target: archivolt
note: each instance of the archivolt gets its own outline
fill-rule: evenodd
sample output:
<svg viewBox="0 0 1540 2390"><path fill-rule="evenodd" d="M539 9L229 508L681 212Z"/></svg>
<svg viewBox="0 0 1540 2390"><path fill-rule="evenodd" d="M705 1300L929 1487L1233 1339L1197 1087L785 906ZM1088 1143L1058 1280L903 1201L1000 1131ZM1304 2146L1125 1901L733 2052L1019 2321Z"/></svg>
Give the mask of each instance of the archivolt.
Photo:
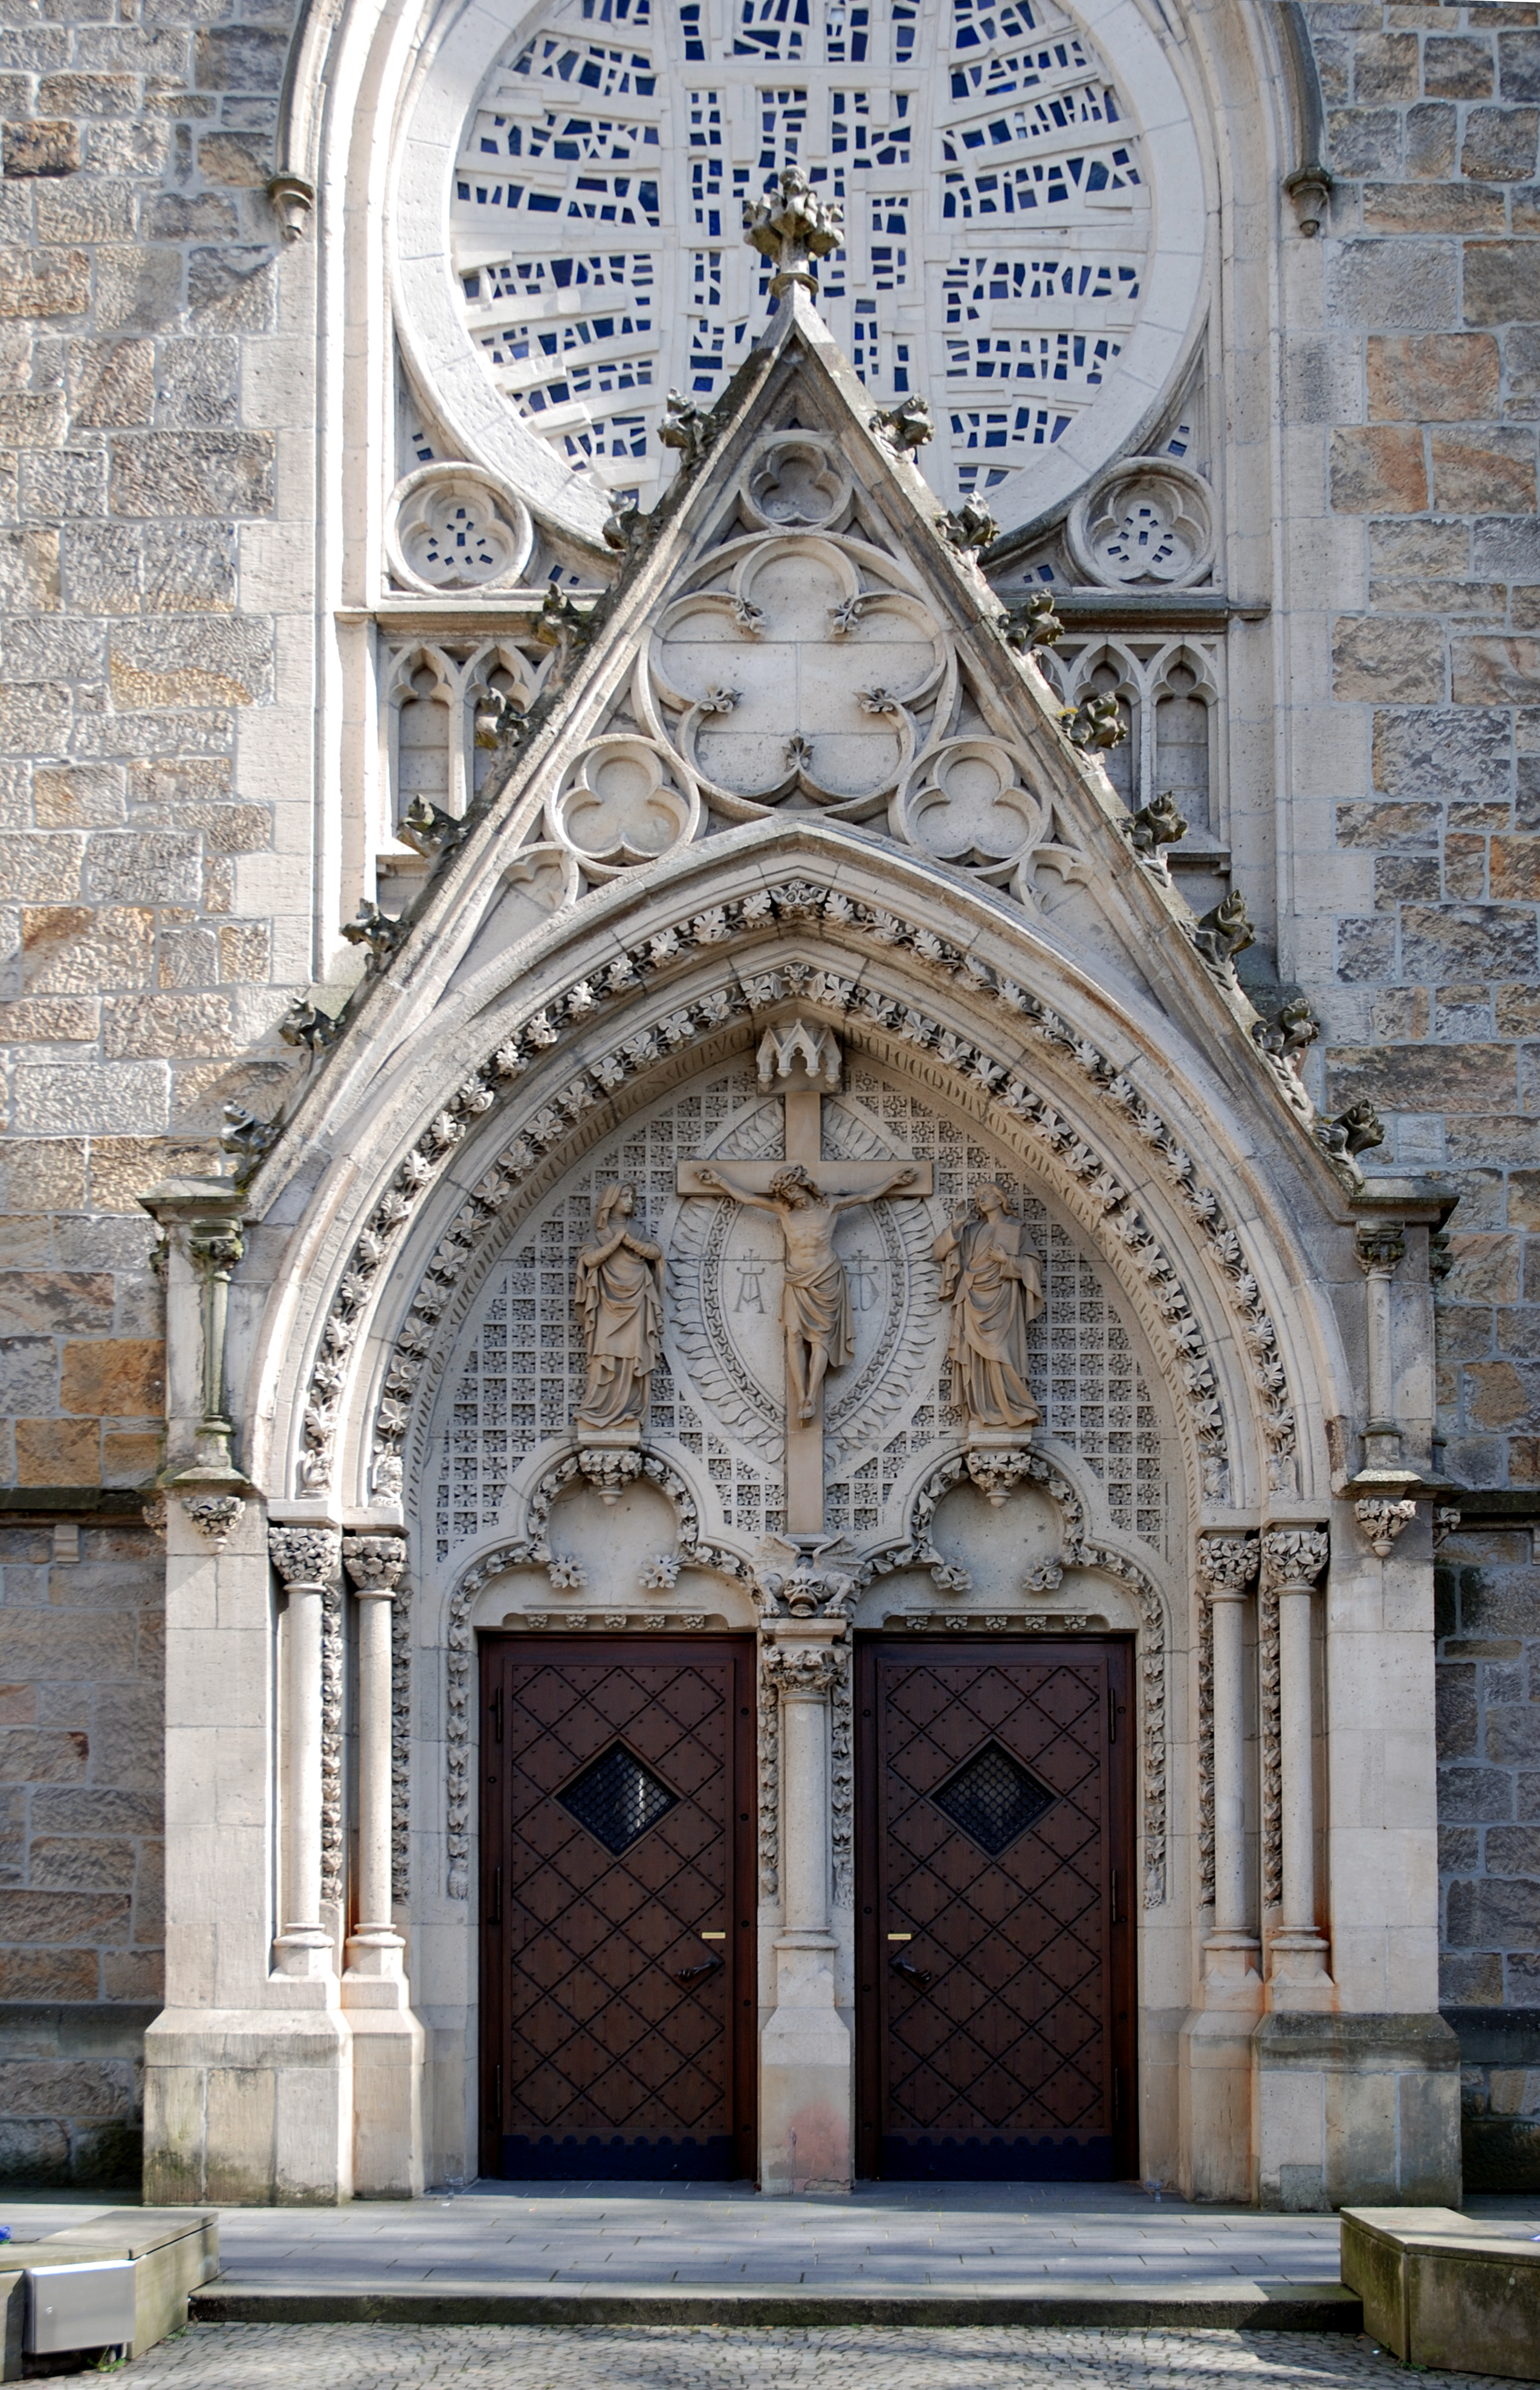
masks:
<svg viewBox="0 0 1540 2390"><path fill-rule="evenodd" d="M514 1083L543 1063L541 1099L451 1219L417 1279L410 1308L395 1334L375 1411L374 1494L390 1498L402 1491L402 1447L427 1359L491 1225L517 1191L520 1214L594 1137L597 1108L630 1084L656 1077L674 1056L747 1042L750 1020L789 998L842 1022L875 1055L918 1068L1017 1142L1029 1137L1046 1177L1097 1238L1153 1335L1170 1345L1184 1423L1204 1493L1222 1499L1230 1489L1230 1433L1201 1328L1178 1274L1121 1179L1075 1123L1030 1085L1020 1069L916 1003L895 969L899 957L1042 1040L1053 1061L1077 1073L1086 1097L1133 1129L1164 1170L1202 1238L1250 1356L1255 1405L1275 1491L1294 1488L1296 1417L1275 1326L1237 1230L1166 1124L1106 1055L1036 997L932 931L803 879L711 907L657 931L604 970L577 980L527 1015L439 1109L397 1166L356 1240L323 1326L302 1416L297 1470L303 1492L319 1493L333 1484L337 1439L362 1333L387 1278L386 1261L457 1150ZM547 1095L554 1048L613 1006L640 1022ZM802 959L756 970L754 945L789 932L864 947L852 977ZM684 992L681 967L711 961L731 942L708 986Z"/></svg>

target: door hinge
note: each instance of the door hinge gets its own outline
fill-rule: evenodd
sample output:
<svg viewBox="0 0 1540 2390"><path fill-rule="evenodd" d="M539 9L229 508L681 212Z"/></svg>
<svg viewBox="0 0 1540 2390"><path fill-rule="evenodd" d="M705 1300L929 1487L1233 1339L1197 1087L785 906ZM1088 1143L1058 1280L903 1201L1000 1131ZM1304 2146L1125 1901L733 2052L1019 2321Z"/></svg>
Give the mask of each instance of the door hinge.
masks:
<svg viewBox="0 0 1540 2390"><path fill-rule="evenodd" d="M1108 1702L1109 1742L1115 1742L1117 1730L1117 1705L1115 1690L1110 1680L1108 1687Z"/></svg>
<svg viewBox="0 0 1540 2390"><path fill-rule="evenodd" d="M490 1925L500 1925L502 1921L502 1900L503 1870L500 1865L493 1870L492 1877L491 1898L486 1921Z"/></svg>
<svg viewBox="0 0 1540 2390"><path fill-rule="evenodd" d="M493 2072L493 2100L494 2120L497 2129L501 2133L503 2123L503 2067L499 2062L494 2064Z"/></svg>
<svg viewBox="0 0 1540 2390"><path fill-rule="evenodd" d="M1110 1870L1110 1921L1115 1925L1123 1921L1120 1903L1120 1875L1118 1870L1114 1869Z"/></svg>
<svg viewBox="0 0 1540 2390"><path fill-rule="evenodd" d="M1112 2072L1112 2120L1114 2124L1122 2122L1123 2109L1123 2069L1115 2066Z"/></svg>
<svg viewBox="0 0 1540 2390"><path fill-rule="evenodd" d="M493 1740L499 1744L503 1741L503 1692L500 1687L494 1691L490 1704L494 1731Z"/></svg>

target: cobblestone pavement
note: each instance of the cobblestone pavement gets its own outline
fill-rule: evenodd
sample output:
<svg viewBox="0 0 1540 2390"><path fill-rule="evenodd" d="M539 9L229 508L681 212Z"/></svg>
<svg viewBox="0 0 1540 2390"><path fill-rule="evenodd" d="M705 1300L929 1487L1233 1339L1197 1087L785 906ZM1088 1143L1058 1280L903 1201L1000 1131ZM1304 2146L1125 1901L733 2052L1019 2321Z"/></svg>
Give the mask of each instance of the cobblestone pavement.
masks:
<svg viewBox="0 0 1540 2390"><path fill-rule="evenodd" d="M120 2379L140 2390L1317 2390L1345 2385L1405 2385L1407 2371L1367 2340L1343 2334L971 2328L592 2328L197 2325L123 2369ZM1455 2390L1503 2390L1490 2376L1424 2371L1418 2380Z"/></svg>

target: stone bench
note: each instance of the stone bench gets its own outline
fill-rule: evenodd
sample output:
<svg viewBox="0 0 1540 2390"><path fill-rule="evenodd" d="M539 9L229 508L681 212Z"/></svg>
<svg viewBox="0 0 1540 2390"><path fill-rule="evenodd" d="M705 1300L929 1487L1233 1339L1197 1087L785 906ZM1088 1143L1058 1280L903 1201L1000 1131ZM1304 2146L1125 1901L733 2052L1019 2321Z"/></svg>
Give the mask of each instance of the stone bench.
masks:
<svg viewBox="0 0 1540 2390"><path fill-rule="evenodd" d="M135 2328L126 2354L135 2358L187 2321L188 2294L220 2272L217 2215L185 2209L121 2209L33 2240L0 2244L0 2382L21 2379L27 2306L27 2277L32 2268L128 2259L135 2267Z"/></svg>
<svg viewBox="0 0 1540 2390"><path fill-rule="evenodd" d="M1527 2236L1540 2231L1539 2202L1536 2223L1503 2228L1443 2208L1352 2208L1341 2210L1341 2279L1362 2300L1366 2331L1403 2361L1419 2367L1483 2373L1521 2381L1540 2381L1540 2243Z"/></svg>

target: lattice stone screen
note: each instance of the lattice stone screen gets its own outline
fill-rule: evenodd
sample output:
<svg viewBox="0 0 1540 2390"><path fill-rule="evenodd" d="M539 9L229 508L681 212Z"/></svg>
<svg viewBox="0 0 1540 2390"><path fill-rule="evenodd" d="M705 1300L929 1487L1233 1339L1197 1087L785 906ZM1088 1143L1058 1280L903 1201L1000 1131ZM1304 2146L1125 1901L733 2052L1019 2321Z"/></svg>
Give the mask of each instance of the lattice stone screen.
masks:
<svg viewBox="0 0 1540 2390"><path fill-rule="evenodd" d="M779 1266L724 1240L738 1207L678 1201L676 1163L697 1152L779 1152L780 1102L760 1098L751 1067L743 1064L665 1102L601 1147L494 1266L475 1303L441 1421L443 1449L430 1460L438 1557L507 1523L505 1507L514 1471L543 1443L565 1438L584 1383L581 1333L572 1304L572 1256L589 1238L597 1189L618 1177L636 1186L640 1224L679 1265L668 1272L666 1362L652 1377L647 1437L660 1450L674 1449L709 1486L725 1530L751 1539L783 1527L778 1392L745 1364L734 1308L751 1310L763 1349L776 1351ZM995 1150L876 1070L853 1064L844 1099L825 1104L825 1150L842 1159L897 1153L933 1161L936 1205L882 1204L855 1215L841 1234L857 1330L855 1361L829 1385L828 1523L860 1536L902 1532L897 1499L930 1453L956 1442L964 1422L952 1402L930 1240L936 1223L986 1176L1005 1183L1042 1259L1046 1309L1030 1333L1033 1383L1046 1432L1081 1454L1105 1485L1113 1526L1161 1549L1167 1530L1166 1471L1158 1411L1124 1327L1091 1259Z"/></svg>

